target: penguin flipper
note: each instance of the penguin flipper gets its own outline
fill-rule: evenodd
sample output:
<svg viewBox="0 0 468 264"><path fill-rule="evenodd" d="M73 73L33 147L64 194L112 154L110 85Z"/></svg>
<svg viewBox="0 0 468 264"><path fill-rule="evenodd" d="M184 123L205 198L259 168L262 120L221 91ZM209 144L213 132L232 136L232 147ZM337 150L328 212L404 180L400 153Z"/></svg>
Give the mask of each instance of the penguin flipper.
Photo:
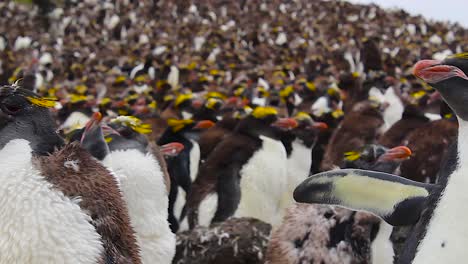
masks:
<svg viewBox="0 0 468 264"><path fill-rule="evenodd" d="M312 203L336 205L354 210L370 212L381 218L392 226L411 225L416 223L425 207L427 199L434 188L440 188L436 185L426 184L409 180L396 175L372 171L353 169L344 169L342 170L328 171L311 176L298 185L294 192L294 198L297 202L304 203Z"/></svg>
<svg viewBox="0 0 468 264"><path fill-rule="evenodd" d="M239 204L241 195L240 184L240 178L239 174L240 166L236 166L232 164L222 173L224 174L219 177L223 179L218 180L217 187L218 199L218 203L216 211L214 216L211 223L220 222L225 220L234 215L235 211L236 211Z"/></svg>

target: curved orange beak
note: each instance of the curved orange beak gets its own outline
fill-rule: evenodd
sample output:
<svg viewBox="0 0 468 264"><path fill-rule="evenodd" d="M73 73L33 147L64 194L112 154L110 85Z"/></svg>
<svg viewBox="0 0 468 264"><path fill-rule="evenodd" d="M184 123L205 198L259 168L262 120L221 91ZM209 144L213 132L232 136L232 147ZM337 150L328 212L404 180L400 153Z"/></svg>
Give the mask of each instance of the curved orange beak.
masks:
<svg viewBox="0 0 468 264"><path fill-rule="evenodd" d="M86 123L85 128L85 132L89 131L92 128L100 124L103 118L102 114L99 112L94 112L92 115L90 120Z"/></svg>
<svg viewBox="0 0 468 264"><path fill-rule="evenodd" d="M324 131L328 130L329 126L326 123L322 122L316 122L310 126L311 129L315 129L320 131Z"/></svg>
<svg viewBox="0 0 468 264"><path fill-rule="evenodd" d="M204 120L197 122L197 124L193 127L196 129L207 129L212 127L216 124L212 121L208 120Z"/></svg>
<svg viewBox="0 0 468 264"><path fill-rule="evenodd" d="M192 106L196 109L198 109L202 107L204 103L202 100L193 100L192 102Z"/></svg>
<svg viewBox="0 0 468 264"><path fill-rule="evenodd" d="M172 157L176 156L184 149L184 145L180 143L176 142L173 142L160 146L160 150L163 155L167 157Z"/></svg>
<svg viewBox="0 0 468 264"><path fill-rule="evenodd" d="M277 127L288 130L291 129L295 128L298 126L298 122L293 118L281 118L272 124L272 126Z"/></svg>
<svg viewBox="0 0 468 264"><path fill-rule="evenodd" d="M398 161L403 160L409 158L412 154L412 152L408 147L404 146L400 146L387 150L387 152L383 154L383 155L379 157L379 161Z"/></svg>

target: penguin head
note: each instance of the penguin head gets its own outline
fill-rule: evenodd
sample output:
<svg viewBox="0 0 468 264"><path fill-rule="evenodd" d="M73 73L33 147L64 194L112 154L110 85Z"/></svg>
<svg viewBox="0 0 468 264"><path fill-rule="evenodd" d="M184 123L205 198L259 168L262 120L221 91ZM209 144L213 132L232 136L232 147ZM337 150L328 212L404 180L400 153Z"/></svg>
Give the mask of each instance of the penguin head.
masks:
<svg viewBox="0 0 468 264"><path fill-rule="evenodd" d="M468 73L468 53L462 53L460 54L456 54L441 61L435 60L420 60L414 67L413 74L426 82L436 89L447 103L454 111L458 117L465 121L468 121L468 110L465 105L468 101L468 78L466 74Z"/></svg>
<svg viewBox="0 0 468 264"><path fill-rule="evenodd" d="M102 120L102 114L99 112L95 112L91 117L91 119L87 122L85 126L81 131L80 145L85 149L93 156L99 160L103 160L110 152L105 140L104 135L101 124ZM79 136L80 132L76 132L72 139L75 139Z"/></svg>
<svg viewBox="0 0 468 264"><path fill-rule="evenodd" d="M292 128L292 133L306 145L306 146L311 147L314 145L320 133L328 130L328 125L323 122L317 122L313 120L309 113L302 112L298 112L294 117L298 124L293 130Z"/></svg>
<svg viewBox="0 0 468 264"><path fill-rule="evenodd" d="M206 120L196 121L192 119L177 119L171 118L167 120L167 123L169 127L172 131L174 133L182 133L187 132L191 130L198 130L207 129L215 125L214 121Z"/></svg>
<svg viewBox="0 0 468 264"><path fill-rule="evenodd" d="M105 136L106 134L106 141L108 144L111 151L117 149L139 149L144 153L148 144L148 140L145 134L150 134L152 131L150 124L143 123L140 119L133 116L119 116L109 121L109 129L106 129Z"/></svg>
<svg viewBox="0 0 468 264"><path fill-rule="evenodd" d="M275 137L274 134L279 131L290 130L298 126L298 122L293 118L278 118L278 112L275 108L271 107L262 107L258 106L250 114L241 120L237 129L240 131L246 132L255 135L263 135L271 137Z"/></svg>
<svg viewBox="0 0 468 264"><path fill-rule="evenodd" d="M344 155L345 167L350 168L363 169L391 173L396 169L401 162L407 159L411 156L412 152L408 147L404 146L398 146L390 149L380 145L373 144L369 144L356 151L345 152Z"/></svg>
<svg viewBox="0 0 468 264"><path fill-rule="evenodd" d="M43 98L31 91L22 88L18 86L2 86L0 90L0 149L10 141L16 139L24 139L29 141L35 153L41 155L46 155L52 152L55 148L64 144L63 139L56 133L54 121L50 114L48 108L55 106L55 101L51 99Z"/></svg>

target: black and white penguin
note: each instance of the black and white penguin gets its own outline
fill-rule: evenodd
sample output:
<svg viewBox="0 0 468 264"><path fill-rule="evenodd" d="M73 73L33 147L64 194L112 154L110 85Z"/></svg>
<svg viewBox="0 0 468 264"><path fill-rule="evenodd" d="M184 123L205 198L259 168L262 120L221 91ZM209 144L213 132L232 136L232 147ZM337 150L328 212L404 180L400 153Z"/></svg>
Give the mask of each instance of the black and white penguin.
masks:
<svg viewBox="0 0 468 264"><path fill-rule="evenodd" d="M173 119L168 119L168 127L158 141L158 145L162 145L174 142L180 143L185 147L176 157L168 158L167 163L169 174L171 178L171 185L169 197L169 220L171 225L171 229L175 232L179 229L179 221L181 218L183 207L185 206L186 196L190 190L192 182L194 181L198 172L200 160L200 149L197 142L199 130L207 129L214 125L213 121L205 120L196 122L191 119L185 119L181 120Z"/></svg>
<svg viewBox="0 0 468 264"><path fill-rule="evenodd" d="M276 109L269 107L256 107L250 115L241 120L233 133L222 140L211 153L200 168L199 174L193 185L188 201L188 206L189 223L191 228L199 224L206 226L211 223L223 221L232 216L239 217L253 217L272 224L277 224L281 221L283 212L282 203L283 194L287 191L288 182L287 177L287 152L281 140L280 129L291 129L297 126L297 121L291 118L278 119ZM260 202L269 200L269 203Z"/></svg>
<svg viewBox="0 0 468 264"><path fill-rule="evenodd" d="M31 91L17 87L3 86L0 90L0 149L2 178L0 186L0 213L2 217L0 243L0 263L80 263L140 263L139 250L129 218L126 205L120 193L117 182L110 172L77 144L65 144L55 131L55 124L47 108L55 106L55 102L41 98Z"/></svg>
<svg viewBox="0 0 468 264"><path fill-rule="evenodd" d="M328 128L327 124L322 122L315 122L310 115L304 112L299 112L293 117L298 123L297 127L283 132L288 135L282 136L282 143L284 144L287 154L287 168L288 190L284 194L284 205L285 207L294 202L290 195L298 184L308 177L312 163L312 150L317 140L320 133L327 130Z"/></svg>
<svg viewBox="0 0 468 264"><path fill-rule="evenodd" d="M109 126L114 132L104 136L101 126L102 117L97 111L86 125L81 138L81 144L114 173L120 184L123 196L128 206L130 219L139 245L142 263L171 263L175 253L175 235L171 232L168 221L168 190L170 183L162 151L156 146L148 142L142 133L148 133L152 130L138 118L131 116L120 116L111 120ZM181 150L176 145L182 145L178 143L174 146L165 145L163 150L173 155L175 151Z"/></svg>
<svg viewBox="0 0 468 264"><path fill-rule="evenodd" d="M466 251L464 247L468 236L468 231L463 214L465 210L466 188L468 181L466 177L467 165L463 162L467 157L468 144L467 137L468 112L465 107L468 96L468 78L466 74L468 70L468 53L454 55L442 61L424 60L417 63L414 68L414 74L439 91L443 98L455 113L459 121L458 142L452 146L441 169L439 180L437 184L425 184L412 181L390 174L359 170L340 170L318 174L307 179L297 187L294 193L295 200L299 202L335 204L351 208L369 211L379 216L390 224L395 225L407 225L417 223L397 263L407 264L458 263L466 258Z"/></svg>

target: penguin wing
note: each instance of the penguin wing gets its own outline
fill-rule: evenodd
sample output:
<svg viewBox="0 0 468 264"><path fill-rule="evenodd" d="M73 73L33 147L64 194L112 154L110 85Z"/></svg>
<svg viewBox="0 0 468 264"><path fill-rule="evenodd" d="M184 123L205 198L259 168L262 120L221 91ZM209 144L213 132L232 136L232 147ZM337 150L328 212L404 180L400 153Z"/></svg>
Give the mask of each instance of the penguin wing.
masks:
<svg viewBox="0 0 468 264"><path fill-rule="evenodd" d="M238 207L240 200L241 196L240 183L240 177L239 172L241 167L234 164L228 167L220 174L220 178L217 183L218 205L214 216L211 223L217 222L221 222L227 219L231 216L233 216Z"/></svg>
<svg viewBox="0 0 468 264"><path fill-rule="evenodd" d="M395 175L379 172L354 169L344 169L342 170L328 171L314 175L303 181L294 191L294 198L297 202L306 203L313 203L337 205L354 210L366 211L374 214L378 216L388 223L394 226L409 225L416 223L419 219L421 213L425 208L430 193L440 186L421 183L409 180Z"/></svg>

